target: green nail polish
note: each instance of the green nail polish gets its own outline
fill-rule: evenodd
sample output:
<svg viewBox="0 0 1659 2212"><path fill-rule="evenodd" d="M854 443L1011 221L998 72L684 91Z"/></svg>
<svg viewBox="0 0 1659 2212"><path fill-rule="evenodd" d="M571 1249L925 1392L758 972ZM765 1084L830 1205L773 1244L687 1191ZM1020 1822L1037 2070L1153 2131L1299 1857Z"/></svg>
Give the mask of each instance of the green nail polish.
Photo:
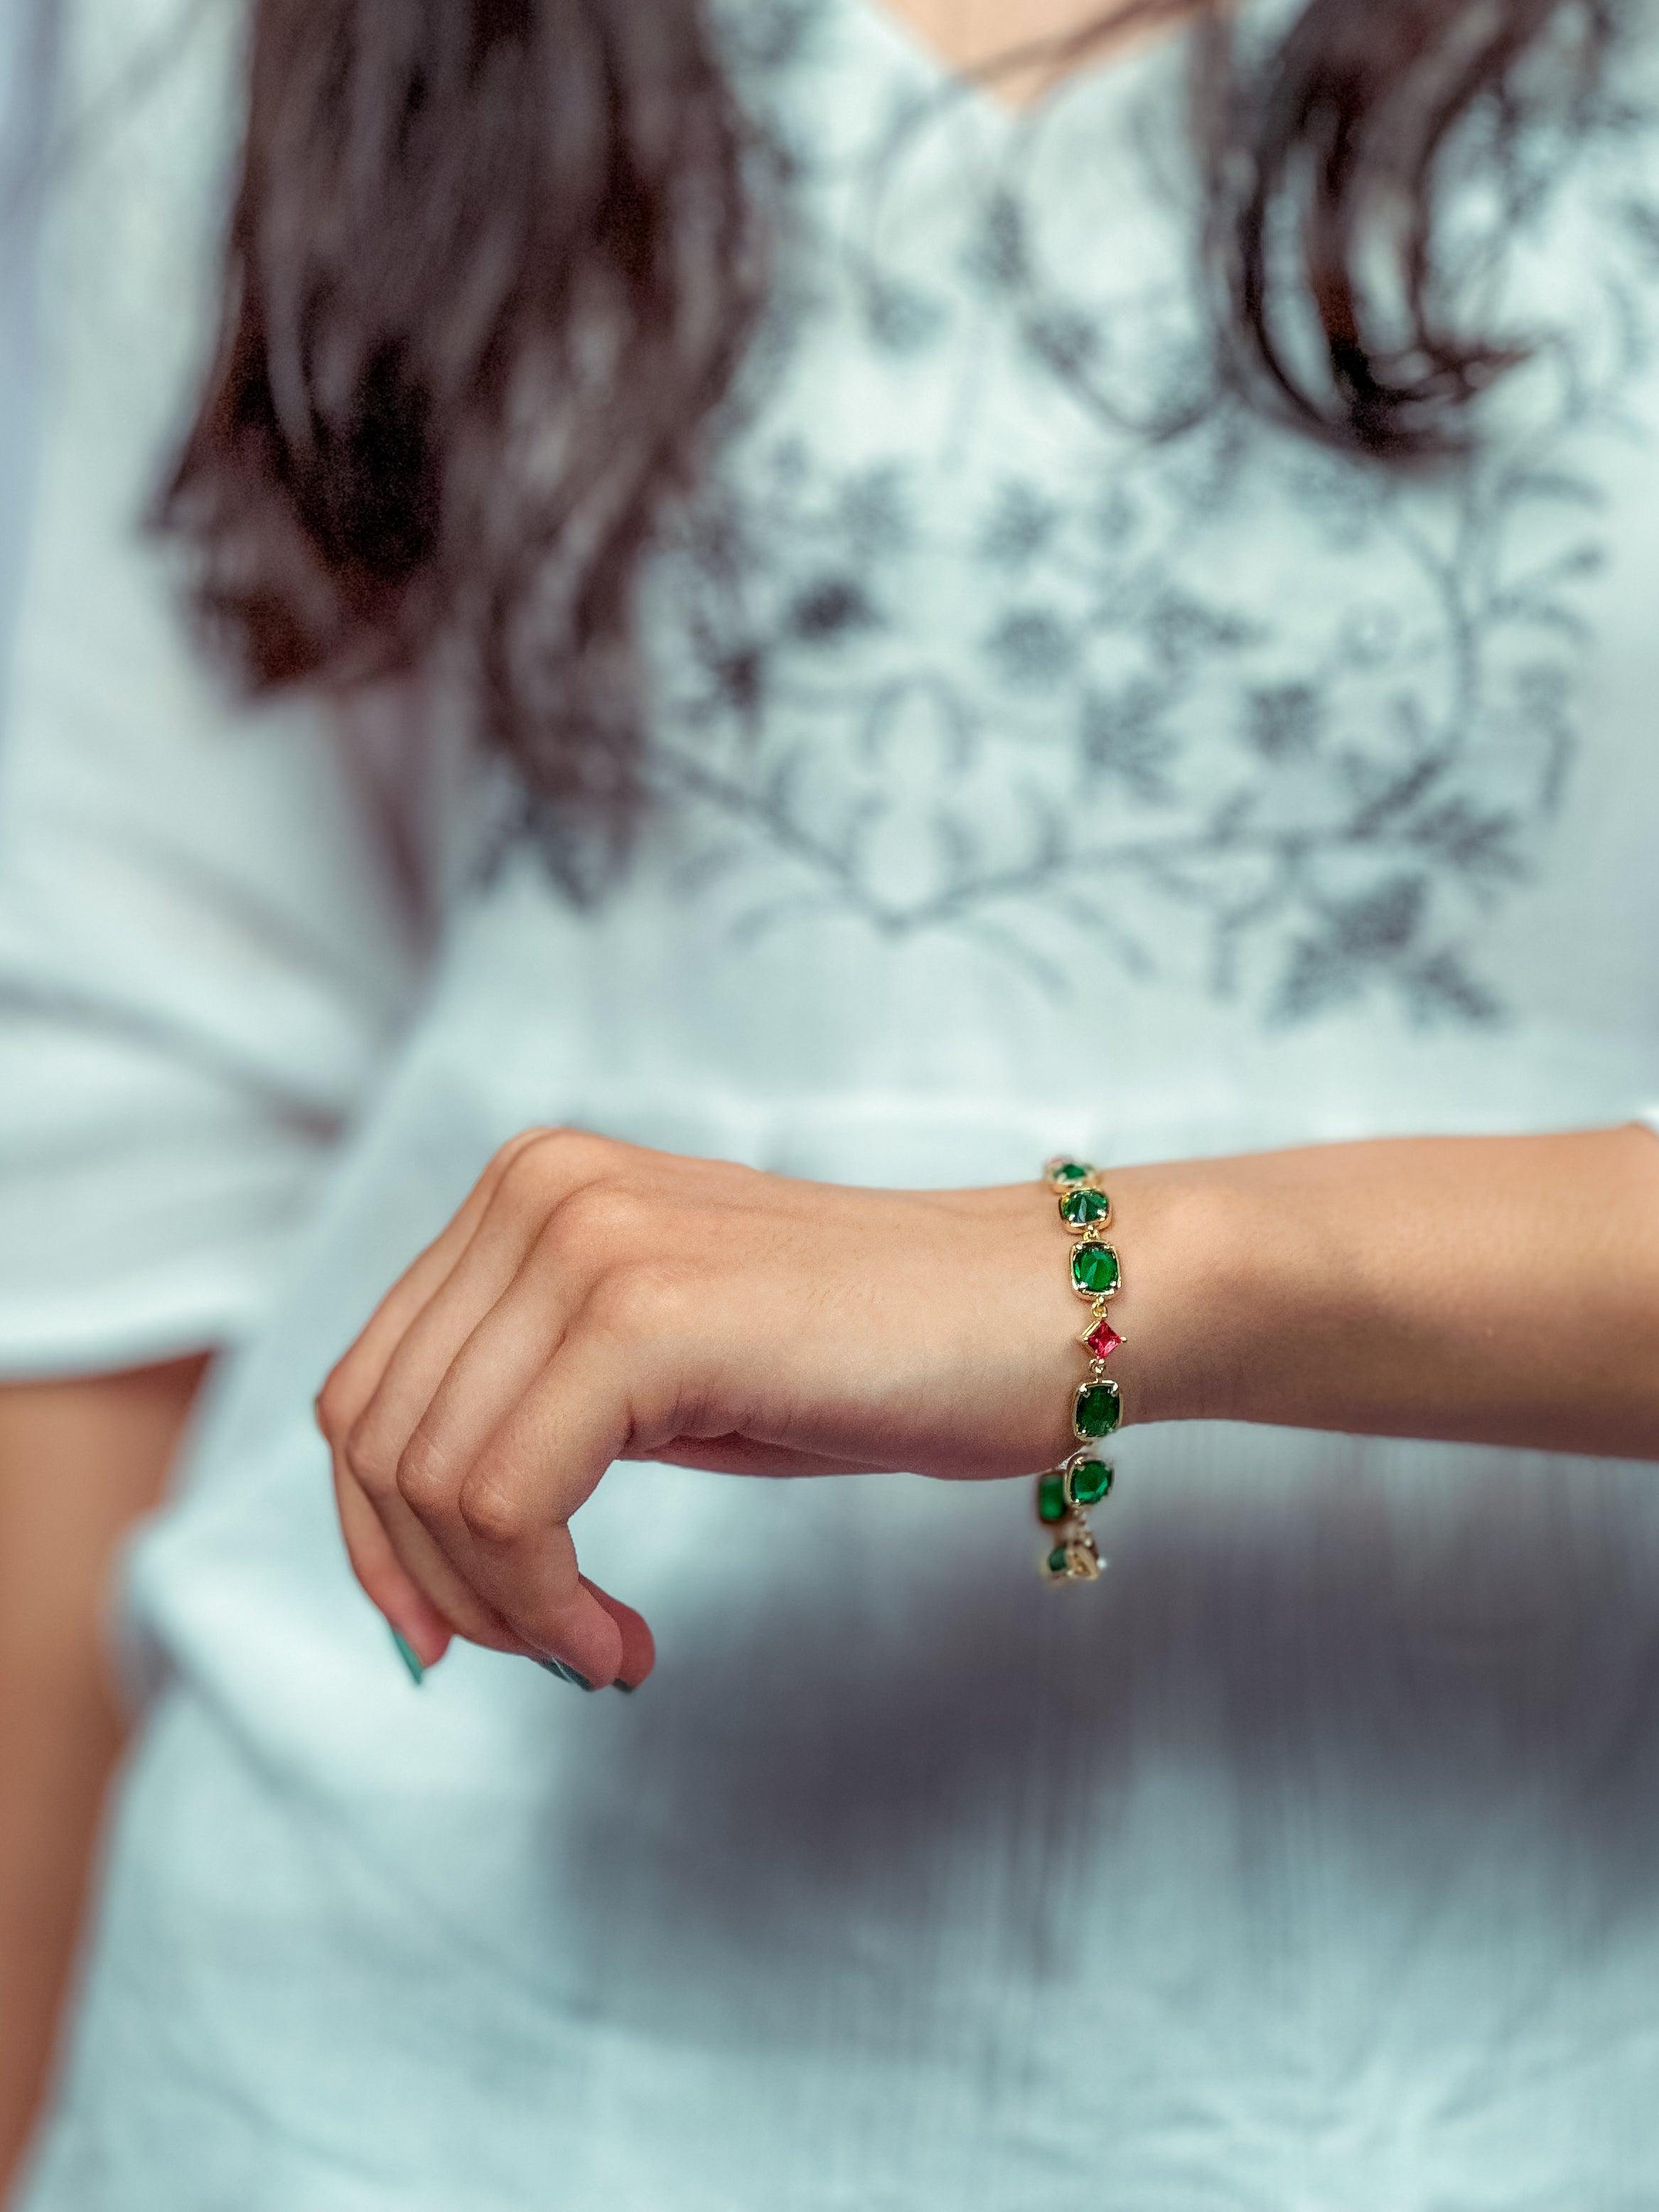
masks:
<svg viewBox="0 0 1659 2212"><path fill-rule="evenodd" d="M611 1686L625 1694L633 1694L640 1686L618 1679Z"/></svg>
<svg viewBox="0 0 1659 2212"><path fill-rule="evenodd" d="M544 1670L584 1691L591 1692L595 1686L567 1663L549 1658L538 1658L535 1662Z"/></svg>
<svg viewBox="0 0 1659 2212"><path fill-rule="evenodd" d="M389 1630L395 1647L415 1685L419 1687L423 1682L425 1667L412 1646L394 1626Z"/></svg>

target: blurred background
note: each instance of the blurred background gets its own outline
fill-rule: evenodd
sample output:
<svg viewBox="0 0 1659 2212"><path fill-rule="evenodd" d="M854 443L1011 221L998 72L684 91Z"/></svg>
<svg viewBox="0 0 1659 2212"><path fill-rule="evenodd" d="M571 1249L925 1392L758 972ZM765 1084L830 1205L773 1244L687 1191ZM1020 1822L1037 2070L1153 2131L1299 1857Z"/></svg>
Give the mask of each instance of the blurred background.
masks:
<svg viewBox="0 0 1659 2212"><path fill-rule="evenodd" d="M52 17L45 0L0 0L0 177L3 178L4 222L0 223L0 653L9 653L32 471L30 358L33 316L33 199L29 185L50 88Z"/></svg>

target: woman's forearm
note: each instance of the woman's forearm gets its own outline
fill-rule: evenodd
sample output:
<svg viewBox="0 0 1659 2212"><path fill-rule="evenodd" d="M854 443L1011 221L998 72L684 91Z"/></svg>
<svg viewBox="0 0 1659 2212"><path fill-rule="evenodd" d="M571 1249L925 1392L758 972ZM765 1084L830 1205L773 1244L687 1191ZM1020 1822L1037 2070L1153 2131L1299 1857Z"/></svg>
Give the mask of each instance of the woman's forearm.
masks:
<svg viewBox="0 0 1659 2212"><path fill-rule="evenodd" d="M1114 1310L1127 1340L1115 1361L1132 1419L1213 1418L1659 1458L1659 1138L1640 1125L1537 1138L1419 1139L1336 1145L1208 1162L1116 1170L1109 1180L1126 1285Z"/></svg>

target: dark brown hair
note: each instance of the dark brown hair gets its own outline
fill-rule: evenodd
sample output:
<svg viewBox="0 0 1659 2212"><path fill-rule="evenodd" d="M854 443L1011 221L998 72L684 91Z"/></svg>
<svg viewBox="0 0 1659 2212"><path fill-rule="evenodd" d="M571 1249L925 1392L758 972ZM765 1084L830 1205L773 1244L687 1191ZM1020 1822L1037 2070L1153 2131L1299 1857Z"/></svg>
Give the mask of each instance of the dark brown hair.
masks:
<svg viewBox="0 0 1659 2212"><path fill-rule="evenodd" d="M413 665L438 636L465 647L487 734L516 757L534 791L615 830L629 814L641 743L629 651L632 585L656 517L695 471L701 443L752 330L763 293L765 149L732 94L699 0L254 0L246 153L232 221L221 340L161 518L195 548L198 608L257 687L351 680ZM1261 51L1218 5L1133 0L1052 51L1056 66L1079 57L1130 15L1195 15L1194 120L1209 210L1201 246L1216 288L1218 350L1230 374L1319 437L1385 458L1428 454L1456 440L1471 398L1515 354L1503 337L1459 330L1439 292L1435 238L1441 157L1462 125L1485 117L1496 162L1517 124L1528 70L1589 82L1608 29L1598 0L1310 0Z"/></svg>

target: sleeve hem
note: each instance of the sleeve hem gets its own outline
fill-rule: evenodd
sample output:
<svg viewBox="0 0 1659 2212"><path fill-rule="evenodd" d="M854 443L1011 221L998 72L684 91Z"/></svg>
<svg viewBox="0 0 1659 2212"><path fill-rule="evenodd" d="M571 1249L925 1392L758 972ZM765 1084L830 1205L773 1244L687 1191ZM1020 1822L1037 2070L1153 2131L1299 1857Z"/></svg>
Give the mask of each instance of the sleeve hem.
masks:
<svg viewBox="0 0 1659 2212"><path fill-rule="evenodd" d="M62 1380L117 1371L228 1346L240 1340L262 1318L290 1240L284 1237L278 1252L267 1248L216 1256L212 1269L205 1268L198 1254L175 1277L112 1288L97 1297L0 1300L0 1382Z"/></svg>

